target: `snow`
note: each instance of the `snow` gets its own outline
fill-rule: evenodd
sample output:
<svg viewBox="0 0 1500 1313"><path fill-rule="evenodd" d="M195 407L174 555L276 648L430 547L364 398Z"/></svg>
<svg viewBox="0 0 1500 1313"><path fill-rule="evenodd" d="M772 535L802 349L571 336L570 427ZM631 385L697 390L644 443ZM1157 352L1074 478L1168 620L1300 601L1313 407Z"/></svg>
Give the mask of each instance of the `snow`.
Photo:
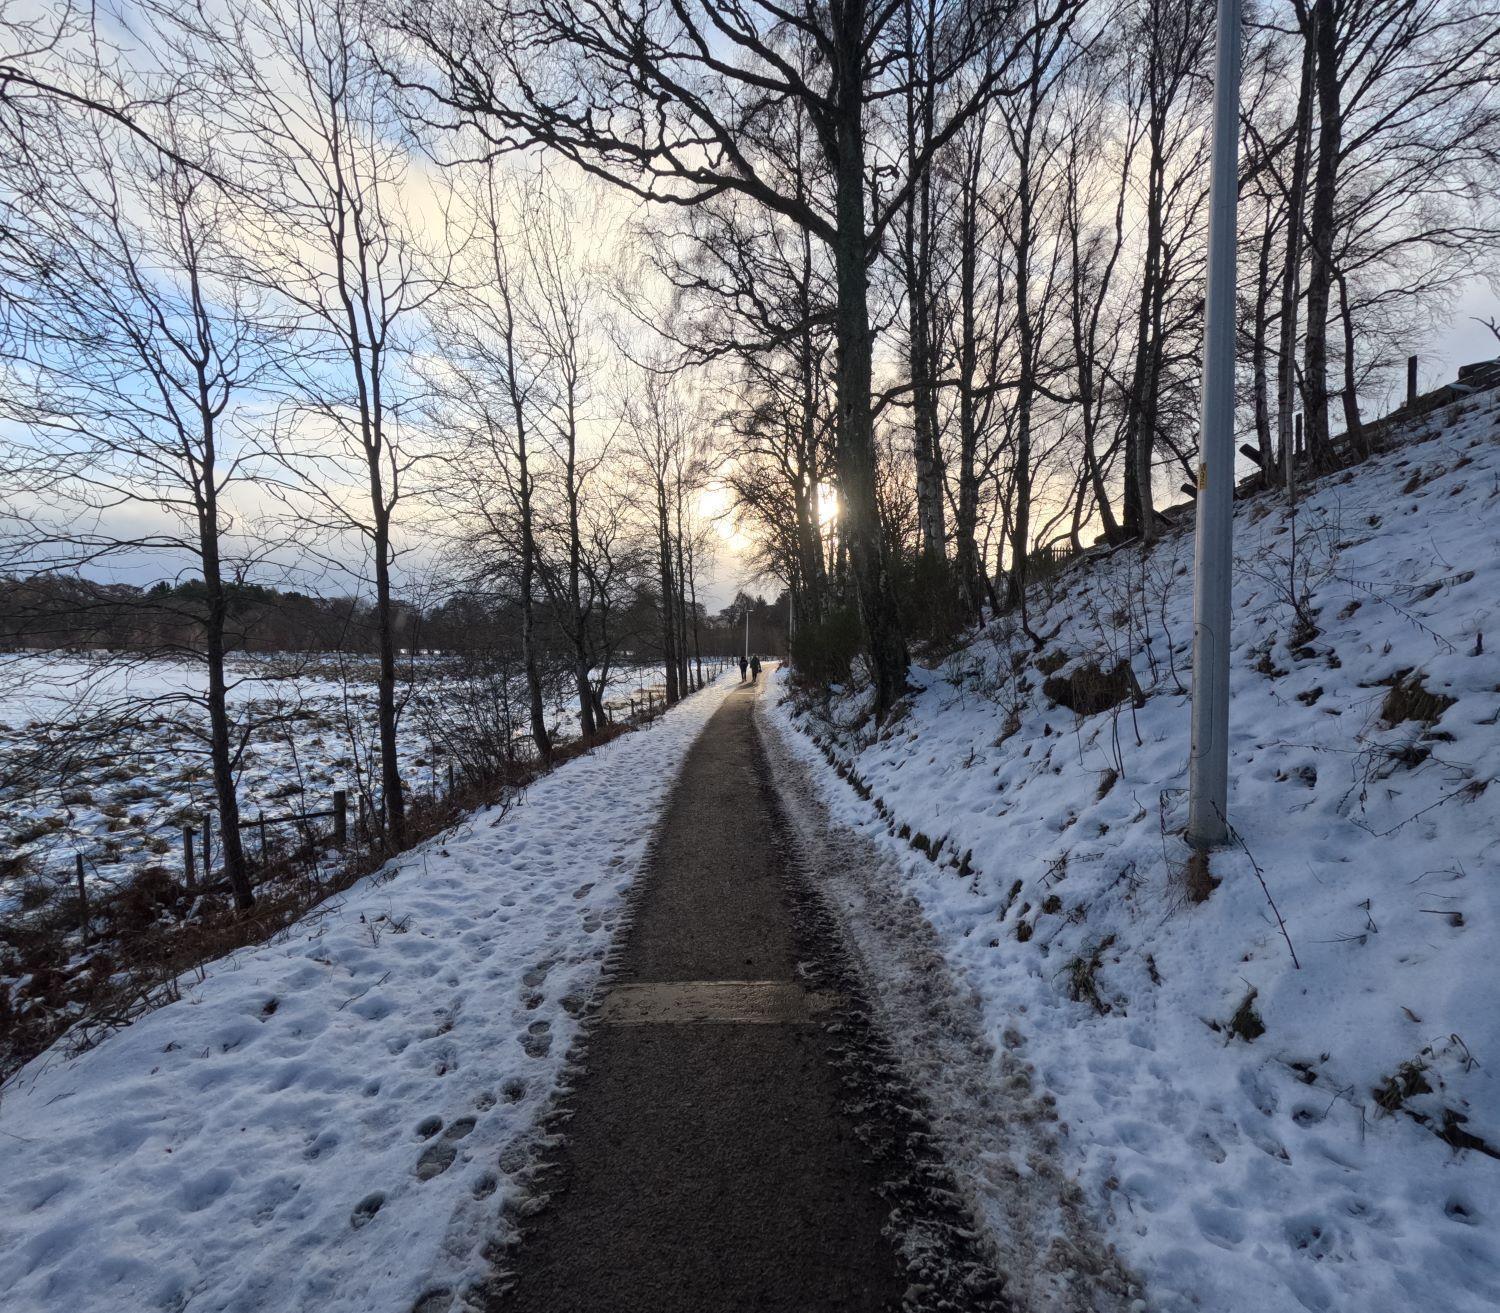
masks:
<svg viewBox="0 0 1500 1313"><path fill-rule="evenodd" d="M70 1060L56 1047L21 1070L0 1098L0 1140L7 1205L0 1217L0 1284L6 1310L298 1310L405 1313L434 1290L459 1290L487 1268L480 1247L509 1228L503 1209L522 1195L540 1117L559 1085L661 807L688 747L734 683L725 677L646 728L620 737L538 780L513 808L482 811L456 830L420 846L322 907L271 944L238 952L180 983L182 997Z"/></svg>
<svg viewBox="0 0 1500 1313"><path fill-rule="evenodd" d="M1269 1313L1327 1310L1490 1310L1500 1304L1500 1161L1437 1138L1445 1123L1500 1149L1500 1015L1494 1007L1494 939L1500 916L1500 571L1500 398L1493 393L1433 415L1396 450L1310 488L1292 527L1281 499L1263 495L1236 506L1230 818L1241 843L1212 857L1217 889L1200 905L1188 900L1183 841L1191 649L1191 535L1078 563L1034 591L1029 615L1041 652L1002 619L932 670L913 670L919 691L878 735L866 716L867 694L845 693L824 709L783 694L770 713L799 757L816 768L829 810L895 858L955 977L978 995L986 1039L1023 1057L1038 1096L1056 1101L1063 1149L1087 1206L1145 1286L1150 1309ZM1128 659L1144 701L1077 716L1043 693L1044 671L1063 680L1091 661L1105 671ZM1453 702L1431 723L1381 719L1391 682L1406 672ZM1003 1213L1007 1180L994 1173L969 1185ZM1265 1032L1247 1039L1227 1026L1248 999ZM1290 601L1293 578L1316 633L1302 630Z"/></svg>

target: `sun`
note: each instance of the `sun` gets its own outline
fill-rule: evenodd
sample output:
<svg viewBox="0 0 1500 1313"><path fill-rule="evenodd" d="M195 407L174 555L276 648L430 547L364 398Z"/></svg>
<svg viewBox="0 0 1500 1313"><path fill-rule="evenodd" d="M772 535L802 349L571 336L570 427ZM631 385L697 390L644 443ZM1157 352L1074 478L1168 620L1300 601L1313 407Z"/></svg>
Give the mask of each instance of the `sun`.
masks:
<svg viewBox="0 0 1500 1313"><path fill-rule="evenodd" d="M837 493L833 487L825 483L818 483L819 528L823 530L831 528L837 520L839 512Z"/></svg>
<svg viewBox="0 0 1500 1313"><path fill-rule="evenodd" d="M733 495L726 486L715 483L699 491L697 507L699 516L711 523L721 542L731 555L743 555L751 546L751 540L743 531L734 510Z"/></svg>

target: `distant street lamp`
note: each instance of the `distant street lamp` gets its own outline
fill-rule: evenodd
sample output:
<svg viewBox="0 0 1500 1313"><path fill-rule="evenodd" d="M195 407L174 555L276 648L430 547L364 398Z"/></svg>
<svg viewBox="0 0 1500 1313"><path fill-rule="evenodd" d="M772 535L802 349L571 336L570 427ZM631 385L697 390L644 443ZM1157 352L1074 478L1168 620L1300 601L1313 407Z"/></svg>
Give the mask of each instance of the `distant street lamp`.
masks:
<svg viewBox="0 0 1500 1313"><path fill-rule="evenodd" d="M1188 841L1199 850L1219 846L1227 840L1228 726L1233 493L1235 485L1234 418L1235 321L1241 0L1219 0L1217 23L1200 437L1200 460L1197 484L1194 597L1194 640Z"/></svg>

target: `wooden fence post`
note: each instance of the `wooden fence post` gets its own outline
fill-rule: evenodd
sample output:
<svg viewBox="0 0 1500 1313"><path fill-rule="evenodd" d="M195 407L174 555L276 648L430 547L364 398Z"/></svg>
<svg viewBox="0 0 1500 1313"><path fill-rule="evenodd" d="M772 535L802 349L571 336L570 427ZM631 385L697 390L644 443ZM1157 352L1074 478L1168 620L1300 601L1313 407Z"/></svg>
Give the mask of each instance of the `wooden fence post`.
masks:
<svg viewBox="0 0 1500 1313"><path fill-rule="evenodd" d="M342 846L346 843L347 835L347 792L341 789L334 792L334 841L336 845Z"/></svg>
<svg viewBox="0 0 1500 1313"><path fill-rule="evenodd" d="M267 857L267 835L266 822L263 809L259 812L259 831L260 853L261 860L264 865Z"/></svg>
<svg viewBox="0 0 1500 1313"><path fill-rule="evenodd" d="M84 860L81 853L75 853L75 869L80 908L82 940L85 947L90 943L90 917L88 897L85 884L84 871Z"/></svg>
<svg viewBox="0 0 1500 1313"><path fill-rule="evenodd" d="M1409 407L1415 402L1417 395L1418 356L1412 355L1407 358L1407 376L1406 403Z"/></svg>
<svg viewBox="0 0 1500 1313"><path fill-rule="evenodd" d="M186 824L183 828L183 856L185 885L188 889L192 889L195 881L194 874L194 856L193 852L195 831L194 827Z"/></svg>
<svg viewBox="0 0 1500 1313"><path fill-rule="evenodd" d="M452 759L450 758L447 763L447 772L448 794L451 798L455 791L455 773Z"/></svg>

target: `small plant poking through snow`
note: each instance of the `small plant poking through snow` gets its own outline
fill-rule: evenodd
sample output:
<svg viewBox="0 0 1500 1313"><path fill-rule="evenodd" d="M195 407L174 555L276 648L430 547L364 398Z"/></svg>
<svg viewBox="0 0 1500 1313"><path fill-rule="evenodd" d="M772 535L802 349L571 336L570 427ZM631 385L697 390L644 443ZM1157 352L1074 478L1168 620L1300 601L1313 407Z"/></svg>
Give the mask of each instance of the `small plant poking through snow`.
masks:
<svg viewBox="0 0 1500 1313"><path fill-rule="evenodd" d="M1107 935L1085 955L1081 954L1073 959L1066 968L1070 998L1076 1002L1087 1002L1101 1016L1112 1011L1111 1005L1100 993L1098 976L1105 954L1115 941L1115 935Z"/></svg>
<svg viewBox="0 0 1500 1313"><path fill-rule="evenodd" d="M1254 1005L1258 992L1252 987L1244 997L1224 1028L1230 1036L1248 1043L1252 1042L1265 1034L1265 1025Z"/></svg>

